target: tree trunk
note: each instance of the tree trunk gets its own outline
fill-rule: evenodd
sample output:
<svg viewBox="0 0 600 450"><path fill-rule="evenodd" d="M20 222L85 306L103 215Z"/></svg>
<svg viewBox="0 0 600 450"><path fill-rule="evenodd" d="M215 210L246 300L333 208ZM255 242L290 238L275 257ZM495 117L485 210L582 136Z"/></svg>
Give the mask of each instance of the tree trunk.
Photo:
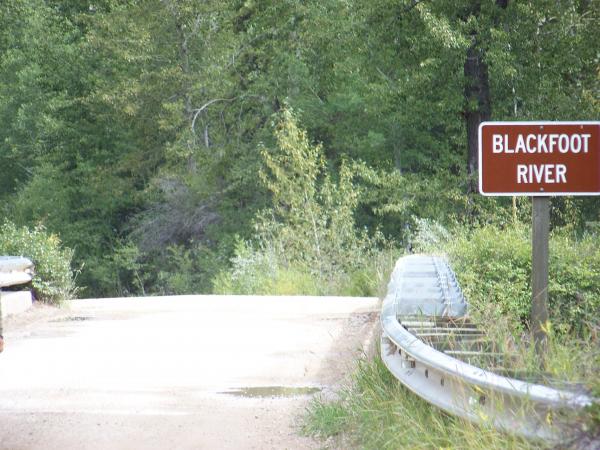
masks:
<svg viewBox="0 0 600 450"><path fill-rule="evenodd" d="M478 33L473 32L471 45L468 49L464 66L465 84L464 94L466 106L464 114L466 123L467 143L467 173L469 180L469 192L477 192L477 181L474 177L479 168L478 145L478 131L480 123L491 119L491 106L488 69L485 59L485 51L480 45ZM507 9L509 0L496 0L496 6L502 9ZM473 7L472 14L479 16L480 6L477 2Z"/></svg>
<svg viewBox="0 0 600 450"><path fill-rule="evenodd" d="M464 66L464 73L466 78L465 95L466 107L465 114L467 137L467 173L469 177L473 177L478 170L478 130L480 123L490 119L491 115L491 109L489 85L488 72L487 66L484 60L484 51L478 47L478 43L477 36L473 36L473 42L467 51L467 57Z"/></svg>

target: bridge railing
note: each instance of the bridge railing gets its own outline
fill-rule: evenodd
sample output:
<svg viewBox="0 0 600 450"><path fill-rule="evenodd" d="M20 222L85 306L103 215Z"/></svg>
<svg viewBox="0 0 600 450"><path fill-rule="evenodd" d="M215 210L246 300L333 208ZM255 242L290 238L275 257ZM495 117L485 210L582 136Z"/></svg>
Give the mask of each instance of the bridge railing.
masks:
<svg viewBox="0 0 600 450"><path fill-rule="evenodd" d="M412 255L399 259L392 274L382 308L381 319L382 330L381 345L382 359L392 374L413 392L447 412L478 423L490 423L499 429L533 438L556 441L560 433L555 419L564 414L599 401L582 392L559 389L504 376L453 357L498 357L486 345L484 333L468 320L466 302L451 270L443 257ZM454 347L450 342L459 344Z"/></svg>
<svg viewBox="0 0 600 450"><path fill-rule="evenodd" d="M7 256L0 256L0 288L24 284L31 282L33 275L33 265L32 261L25 257Z"/></svg>

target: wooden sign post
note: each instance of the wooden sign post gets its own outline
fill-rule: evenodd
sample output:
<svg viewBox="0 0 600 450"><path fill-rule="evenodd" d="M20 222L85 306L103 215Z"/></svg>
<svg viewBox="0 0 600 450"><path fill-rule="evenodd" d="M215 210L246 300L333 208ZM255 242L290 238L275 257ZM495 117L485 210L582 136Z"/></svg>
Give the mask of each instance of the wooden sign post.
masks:
<svg viewBox="0 0 600 450"><path fill-rule="evenodd" d="M550 197L545 196L543 197L533 197L532 214L532 296L531 315L530 319L536 347L539 352L543 352L546 344L546 335L545 326L548 320L548 290L549 242L550 208Z"/></svg>
<svg viewBox="0 0 600 450"><path fill-rule="evenodd" d="M479 190L482 195L493 196L531 196L533 201L532 222L532 292L531 325L537 349L541 353L545 345L546 337L545 326L548 320L548 274L549 250L550 196L600 195L600 122L483 122L479 129Z"/></svg>

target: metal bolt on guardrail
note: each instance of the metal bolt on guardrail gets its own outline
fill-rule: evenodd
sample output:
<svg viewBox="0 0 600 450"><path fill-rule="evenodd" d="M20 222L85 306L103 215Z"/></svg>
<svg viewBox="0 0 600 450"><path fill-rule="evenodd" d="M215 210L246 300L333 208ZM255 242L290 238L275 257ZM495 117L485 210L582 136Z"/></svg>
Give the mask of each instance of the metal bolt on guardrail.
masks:
<svg viewBox="0 0 600 450"><path fill-rule="evenodd" d="M382 327L381 348L382 359L394 376L415 393L431 403L450 413L478 423L491 423L499 429L528 437L553 441L558 438L552 420L563 413L590 405L596 400L585 394L559 389L504 376L494 372L510 372L506 366L505 355L496 351L494 343L467 318L468 306L454 274L445 260L437 256L411 255L399 259L393 272L382 307L381 320ZM489 371L476 366L483 361L493 364L497 370Z"/></svg>

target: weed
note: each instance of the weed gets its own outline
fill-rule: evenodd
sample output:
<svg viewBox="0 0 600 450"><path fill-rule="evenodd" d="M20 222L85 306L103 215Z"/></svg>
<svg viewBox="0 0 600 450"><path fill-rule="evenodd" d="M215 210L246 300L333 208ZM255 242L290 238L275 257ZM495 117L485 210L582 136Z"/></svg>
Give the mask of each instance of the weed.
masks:
<svg viewBox="0 0 600 450"><path fill-rule="evenodd" d="M346 439L363 449L463 449L467 450L480 449L505 449L524 450L545 448L538 442L531 442L517 436L502 433L490 426L478 426L459 418L448 415L415 395L397 381L384 365L380 357L376 356L373 360L361 359L350 385L341 391L339 399L329 403L317 398L309 406L304 428L305 433L323 438L339 437L343 433Z"/></svg>

